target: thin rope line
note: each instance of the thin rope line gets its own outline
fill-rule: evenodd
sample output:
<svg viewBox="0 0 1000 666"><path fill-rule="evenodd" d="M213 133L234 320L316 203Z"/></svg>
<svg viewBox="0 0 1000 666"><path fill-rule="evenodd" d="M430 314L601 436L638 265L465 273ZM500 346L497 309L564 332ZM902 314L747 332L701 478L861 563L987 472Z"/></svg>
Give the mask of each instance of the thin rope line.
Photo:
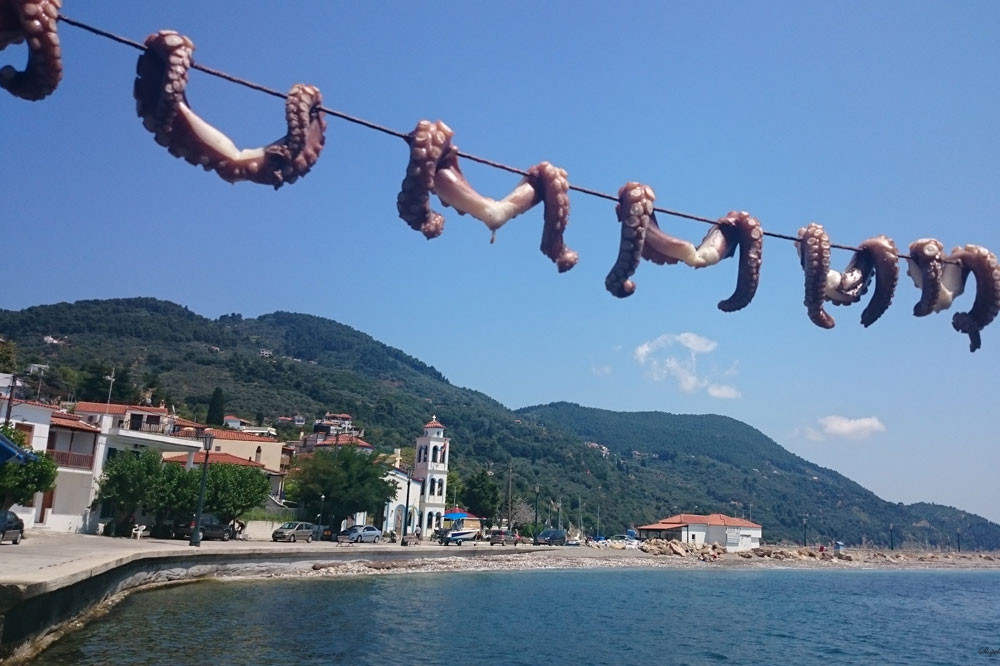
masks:
<svg viewBox="0 0 1000 666"><path fill-rule="evenodd" d="M192 63L191 68L201 71L207 74L269 95L284 100L287 94L245 79L200 64ZM59 20L67 24L141 51L146 51L146 45L73 19L60 13ZM322 111L335 117L408 141L409 134L324 106L319 106ZM529 175L526 170L464 152L458 151L459 156L487 166L524 176ZM655 211L672 216L714 225L718 220L661 207L654 207ZM571 184L569 189L583 194L617 202L618 197L605 192ZM797 237L775 232L762 230L764 236L797 242ZM856 252L861 250L857 247L831 243L831 247ZM898 254L899 259L911 259L908 254ZM944 263L958 263L945 258Z"/></svg>

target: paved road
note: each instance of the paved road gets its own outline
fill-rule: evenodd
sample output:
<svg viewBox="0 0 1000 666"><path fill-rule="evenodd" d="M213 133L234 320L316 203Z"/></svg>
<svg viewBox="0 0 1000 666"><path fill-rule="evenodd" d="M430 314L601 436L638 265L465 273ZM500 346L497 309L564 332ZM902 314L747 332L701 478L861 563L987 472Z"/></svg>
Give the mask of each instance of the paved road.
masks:
<svg viewBox="0 0 1000 666"><path fill-rule="evenodd" d="M134 555L160 556L165 555L221 553L279 552L300 555L305 559L314 554L321 558L324 553L334 552L357 551L359 557L402 548L399 543L361 544L340 544L328 542L294 543L263 541L203 541L200 548L191 548L186 540L153 539L145 538L140 540L31 530L17 546L6 542L0 545L0 584L43 582L105 566L115 561L131 559ZM416 547L421 552L433 553L467 551L473 549L489 549L489 545L441 546L427 541ZM503 547L497 546L493 549L498 551Z"/></svg>

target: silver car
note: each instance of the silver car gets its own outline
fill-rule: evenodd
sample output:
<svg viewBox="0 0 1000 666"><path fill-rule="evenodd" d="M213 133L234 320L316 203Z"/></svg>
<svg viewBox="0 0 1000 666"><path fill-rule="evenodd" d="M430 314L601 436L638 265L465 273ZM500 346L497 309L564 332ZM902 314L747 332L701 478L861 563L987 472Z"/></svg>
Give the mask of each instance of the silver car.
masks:
<svg viewBox="0 0 1000 666"><path fill-rule="evenodd" d="M382 532L376 527L369 525L355 525L338 534L338 541L343 542L362 543L364 542L377 543L381 540Z"/></svg>
<svg viewBox="0 0 1000 666"><path fill-rule="evenodd" d="M272 541L284 541L295 542L300 539L310 543L313 539L314 528L312 524L307 522L292 522L291 521L283 524L272 533Z"/></svg>

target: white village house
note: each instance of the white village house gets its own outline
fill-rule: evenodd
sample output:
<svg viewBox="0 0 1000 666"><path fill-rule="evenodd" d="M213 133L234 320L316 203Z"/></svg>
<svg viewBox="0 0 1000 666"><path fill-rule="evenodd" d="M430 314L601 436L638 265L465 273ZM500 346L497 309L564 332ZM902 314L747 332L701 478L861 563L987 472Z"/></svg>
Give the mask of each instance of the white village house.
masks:
<svg viewBox="0 0 1000 666"><path fill-rule="evenodd" d="M731 552L751 549L760 546L762 526L748 520L717 513L708 515L686 514L679 514L662 519L656 523L638 527L639 536L643 538L657 538L672 539L700 546L707 544L717 543L726 547Z"/></svg>
<svg viewBox="0 0 1000 666"><path fill-rule="evenodd" d="M74 414L62 413L58 407L38 402L14 399L11 405L11 421L14 428L25 433L33 450L51 452L58 466L55 488L47 493L37 493L30 506L15 506L11 508L29 526L60 531L96 533L102 518L99 511L90 509L97 492L97 484L107 460L120 453L150 448L162 453L185 454L188 466L192 466L195 453L201 449L201 442L197 439L172 436L173 420L165 407L139 406L108 403L78 402ZM0 413L6 414L8 398L0 396Z"/></svg>

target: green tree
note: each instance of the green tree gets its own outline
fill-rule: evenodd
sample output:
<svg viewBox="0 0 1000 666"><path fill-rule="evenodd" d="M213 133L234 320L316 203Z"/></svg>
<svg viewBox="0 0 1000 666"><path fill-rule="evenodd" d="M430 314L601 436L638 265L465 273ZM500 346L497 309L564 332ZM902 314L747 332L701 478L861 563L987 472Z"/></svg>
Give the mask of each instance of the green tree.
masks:
<svg viewBox="0 0 1000 666"><path fill-rule="evenodd" d="M385 479L390 466L349 446L330 451L318 451L311 456L303 459L291 475L291 483L287 490L289 498L299 503L311 517L319 513L321 505L320 495L325 495L321 522L336 525L353 513L364 511L374 514L396 493L395 483Z"/></svg>
<svg viewBox="0 0 1000 666"><path fill-rule="evenodd" d="M152 449L144 449L141 454L136 455L128 451L121 451L106 462L99 484L99 488L95 503L106 503L111 507L116 525L116 534L124 534L128 524L127 519L137 511L140 506L148 502L152 491L160 481L163 465L161 454Z"/></svg>
<svg viewBox="0 0 1000 666"><path fill-rule="evenodd" d="M446 505L453 506L460 502L464 501L464 484L458 472L451 469L448 473L446 486L447 490L447 496L445 499Z"/></svg>
<svg viewBox="0 0 1000 666"><path fill-rule="evenodd" d="M225 403L223 393L221 387L216 387L213 392L209 405L206 420L207 425L222 425L225 414Z"/></svg>
<svg viewBox="0 0 1000 666"><path fill-rule="evenodd" d="M0 343L0 372L9 373L15 373L18 369L18 358L17 347L15 343L10 341Z"/></svg>
<svg viewBox="0 0 1000 666"><path fill-rule="evenodd" d="M223 523L229 523L248 511L263 505L267 499L270 489L270 484L266 476L259 468L241 465L223 464L209 465L205 504L205 511L216 515Z"/></svg>
<svg viewBox="0 0 1000 666"><path fill-rule="evenodd" d="M48 454L36 452L37 460L21 464L9 462L0 466L0 511L5 511L15 504L24 504L31 501L36 493L51 490L54 486L57 473L57 465ZM3 434L23 448L27 448L24 435L7 424L2 424L0 430Z"/></svg>
<svg viewBox="0 0 1000 666"><path fill-rule="evenodd" d="M156 528L177 517L185 517L195 512L198 498L200 478L195 470L188 471L184 465L175 463L163 463L158 475L150 479L150 487L141 501L145 509L154 515Z"/></svg>
<svg viewBox="0 0 1000 666"><path fill-rule="evenodd" d="M465 485L463 498L469 511L476 515L493 521L498 515L501 501L499 487L488 474L485 470L480 470L477 474L469 478Z"/></svg>

